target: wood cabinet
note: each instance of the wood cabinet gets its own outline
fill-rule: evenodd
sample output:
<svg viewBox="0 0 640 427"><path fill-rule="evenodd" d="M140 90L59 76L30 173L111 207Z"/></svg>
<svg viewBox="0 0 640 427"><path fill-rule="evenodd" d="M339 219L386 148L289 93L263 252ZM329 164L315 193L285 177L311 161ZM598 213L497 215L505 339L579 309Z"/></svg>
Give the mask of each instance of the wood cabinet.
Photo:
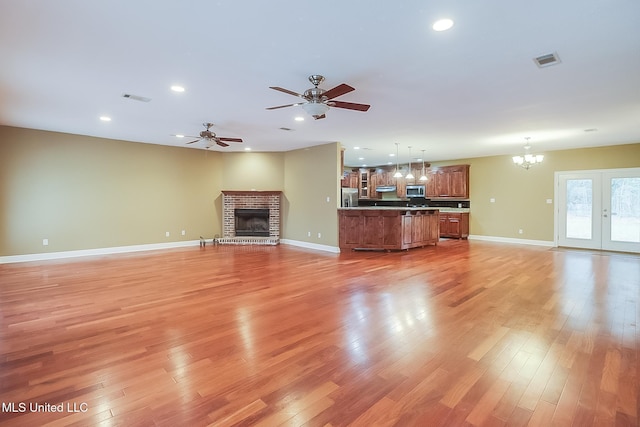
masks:
<svg viewBox="0 0 640 427"><path fill-rule="evenodd" d="M369 187L368 185L369 193L369 198L377 198L377 196L376 189L378 185L380 185L378 181L379 177L375 172L370 172L369 175Z"/></svg>
<svg viewBox="0 0 640 427"><path fill-rule="evenodd" d="M370 174L368 169L359 169L359 183L358 187L359 191L359 198L369 198L369 178Z"/></svg>
<svg viewBox="0 0 640 427"><path fill-rule="evenodd" d="M469 165L461 165L459 166L453 166L448 168L450 191L450 197L457 198L462 198L469 199Z"/></svg>
<svg viewBox="0 0 640 427"><path fill-rule="evenodd" d="M393 177L394 171L390 171L382 168L378 168L370 171L370 187L369 198L378 198L379 196L377 193L376 188L380 186L398 186L398 180ZM400 190L397 191L398 197L400 197Z"/></svg>
<svg viewBox="0 0 640 427"><path fill-rule="evenodd" d="M385 209L367 208L353 209L355 208L339 209L339 245L341 249L369 249L400 250L437 244L439 237L439 210L424 208L389 208Z"/></svg>
<svg viewBox="0 0 640 427"><path fill-rule="evenodd" d="M446 237L462 239L462 238L466 239L469 234L469 213L465 212L440 212L439 219L439 233L440 237Z"/></svg>
<svg viewBox="0 0 640 427"><path fill-rule="evenodd" d="M431 198L444 198L469 199L469 165L456 165L454 166L447 166L430 169L428 173L428 179L426 189L426 197Z"/></svg>
<svg viewBox="0 0 640 427"><path fill-rule="evenodd" d="M395 168L389 169L385 167L381 167L376 169L360 169L359 174L361 184L363 171L367 172L367 181L368 189L366 197L362 196L361 198L378 198L376 190L377 186L396 186L397 198L406 198L406 185L424 184L426 186L425 197L437 199L469 199L469 165L457 165L455 166L446 166L435 168L430 168L426 170L428 179L426 182L418 180L422 173L422 167L412 167L411 171L415 178L407 180L404 176L397 178L393 177L396 170ZM403 168L403 174L406 174L407 170Z"/></svg>
<svg viewBox="0 0 640 427"><path fill-rule="evenodd" d="M357 172L345 172L341 181L341 185L342 187L351 188L359 188L358 183L359 179L358 174Z"/></svg>
<svg viewBox="0 0 640 427"><path fill-rule="evenodd" d="M399 178L392 178L393 180L393 184L391 185L396 185L396 193L398 198L405 198L406 196L406 182L405 178L401 177ZM395 172L392 172L391 175L392 177Z"/></svg>

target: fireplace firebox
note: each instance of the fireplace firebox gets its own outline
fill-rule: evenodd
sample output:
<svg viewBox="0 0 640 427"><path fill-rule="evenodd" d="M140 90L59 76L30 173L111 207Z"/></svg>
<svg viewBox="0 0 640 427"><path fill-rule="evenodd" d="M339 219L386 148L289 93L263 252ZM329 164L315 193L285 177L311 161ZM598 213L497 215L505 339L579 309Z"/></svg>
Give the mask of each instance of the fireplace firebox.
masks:
<svg viewBox="0 0 640 427"><path fill-rule="evenodd" d="M242 209L236 208L234 210L235 226L235 236L253 236L268 237L270 236L269 225L269 209Z"/></svg>

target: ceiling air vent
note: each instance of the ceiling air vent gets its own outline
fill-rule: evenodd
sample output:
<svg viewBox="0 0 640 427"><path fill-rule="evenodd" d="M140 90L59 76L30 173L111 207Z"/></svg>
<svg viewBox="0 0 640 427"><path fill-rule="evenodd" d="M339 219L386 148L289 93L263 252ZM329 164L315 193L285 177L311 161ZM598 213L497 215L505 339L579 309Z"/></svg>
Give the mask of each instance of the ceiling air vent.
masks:
<svg viewBox="0 0 640 427"><path fill-rule="evenodd" d="M151 98L130 94L129 94L126 93L121 96L124 98L138 101L145 102L150 102L151 100Z"/></svg>
<svg viewBox="0 0 640 427"><path fill-rule="evenodd" d="M556 52L544 55L534 58L534 62L538 65L537 66L541 68L546 67L560 63L561 61Z"/></svg>

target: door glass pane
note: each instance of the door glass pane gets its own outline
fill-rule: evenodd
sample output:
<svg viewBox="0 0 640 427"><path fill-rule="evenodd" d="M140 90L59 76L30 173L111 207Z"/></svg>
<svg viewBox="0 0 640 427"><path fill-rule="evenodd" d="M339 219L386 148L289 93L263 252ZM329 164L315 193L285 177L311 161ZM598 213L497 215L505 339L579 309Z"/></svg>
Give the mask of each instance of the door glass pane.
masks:
<svg viewBox="0 0 640 427"><path fill-rule="evenodd" d="M640 178L611 178L611 240L625 242L640 242Z"/></svg>
<svg viewBox="0 0 640 427"><path fill-rule="evenodd" d="M566 183L567 187L566 196L567 194L566 219L566 237L580 239L592 239L592 221L593 187L591 179L569 179Z"/></svg>

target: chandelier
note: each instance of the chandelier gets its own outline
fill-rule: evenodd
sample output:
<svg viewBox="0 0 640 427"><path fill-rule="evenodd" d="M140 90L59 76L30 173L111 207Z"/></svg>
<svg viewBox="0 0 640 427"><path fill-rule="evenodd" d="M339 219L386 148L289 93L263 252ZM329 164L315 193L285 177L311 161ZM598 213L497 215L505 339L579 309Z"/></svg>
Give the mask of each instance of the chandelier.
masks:
<svg viewBox="0 0 640 427"><path fill-rule="evenodd" d="M531 149L529 142L530 137L526 137L527 142L525 146L524 145L525 153L523 156L513 156L513 161L515 165L520 166L527 170L532 166L543 161L544 157L543 155L539 154L536 155L530 154L529 150Z"/></svg>

